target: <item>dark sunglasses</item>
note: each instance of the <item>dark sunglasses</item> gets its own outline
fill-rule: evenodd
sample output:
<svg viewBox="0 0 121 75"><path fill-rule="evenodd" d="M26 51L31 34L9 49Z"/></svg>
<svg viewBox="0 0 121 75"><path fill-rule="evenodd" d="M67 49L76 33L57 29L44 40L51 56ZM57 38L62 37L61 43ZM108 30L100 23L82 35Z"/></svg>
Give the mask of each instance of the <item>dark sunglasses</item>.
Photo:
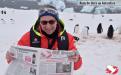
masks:
<svg viewBox="0 0 121 75"><path fill-rule="evenodd" d="M54 20L50 20L48 21L44 20L39 22L41 23L39 24L46 25L47 25L47 23L51 24L51 25L55 24L56 21Z"/></svg>

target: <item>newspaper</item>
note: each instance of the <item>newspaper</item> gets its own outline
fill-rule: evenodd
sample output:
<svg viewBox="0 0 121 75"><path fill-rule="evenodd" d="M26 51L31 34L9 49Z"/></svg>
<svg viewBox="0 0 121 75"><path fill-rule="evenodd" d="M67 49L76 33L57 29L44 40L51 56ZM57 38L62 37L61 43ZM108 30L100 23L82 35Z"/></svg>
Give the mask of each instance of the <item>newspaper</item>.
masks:
<svg viewBox="0 0 121 75"><path fill-rule="evenodd" d="M6 75L73 75L73 61L68 58L70 56L76 55L74 54L77 53L73 51L57 50L52 50L41 48L37 48L22 46L11 46L10 50L14 53L14 58L15 58L9 66L6 72Z"/></svg>

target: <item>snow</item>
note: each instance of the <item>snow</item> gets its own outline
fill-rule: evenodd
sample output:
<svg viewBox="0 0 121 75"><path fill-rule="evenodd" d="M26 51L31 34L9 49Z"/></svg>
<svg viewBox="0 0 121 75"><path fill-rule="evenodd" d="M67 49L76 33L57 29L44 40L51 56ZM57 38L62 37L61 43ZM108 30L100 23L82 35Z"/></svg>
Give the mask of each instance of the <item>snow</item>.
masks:
<svg viewBox="0 0 121 75"><path fill-rule="evenodd" d="M121 35L118 34L117 27L119 27L121 24L120 20L121 16L121 14L107 14L109 15L103 14L104 15L99 14L93 15L95 14L89 14L71 13L60 13L60 19L61 17L65 24L65 30L66 28L68 32L73 33L74 27L77 24L81 25L80 26L80 31L82 31L82 28L85 26L89 26L90 28L88 37L84 39L82 37L81 42L81 43L78 50L79 50L80 54L81 55L83 59L83 63L81 68L79 70L75 71L74 70L74 75L107 75L105 72L107 66L110 65L117 65L115 66L119 67L119 71L117 75L121 75L121 64ZM21 10L9 9L5 8L7 9L0 9L1 10L6 10L7 12L7 14L0 14L0 38L1 38L0 41L0 75L4 75L8 66L7 62L6 64L5 55L7 50L9 50L10 46L11 45L17 42L25 32L30 30L31 26L34 25L38 15L38 11L36 10ZM113 39L107 39L106 34L107 34L107 30L110 24L112 24L113 25L115 30L114 37ZM102 34L98 34L96 33L96 29L98 25L101 21L103 29L104 30ZM2 22L1 19L5 19L5 23ZM9 20L11 19L15 20L12 22Z"/></svg>

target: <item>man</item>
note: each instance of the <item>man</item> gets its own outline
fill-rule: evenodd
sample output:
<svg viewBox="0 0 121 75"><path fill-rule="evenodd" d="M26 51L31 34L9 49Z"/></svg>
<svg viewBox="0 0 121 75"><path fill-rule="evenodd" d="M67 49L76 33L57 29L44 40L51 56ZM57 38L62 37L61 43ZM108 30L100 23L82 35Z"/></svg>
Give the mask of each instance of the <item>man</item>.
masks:
<svg viewBox="0 0 121 75"><path fill-rule="evenodd" d="M72 35L68 33L64 30L64 26L63 22L59 19L59 16L57 11L55 7L49 5L45 5L41 6L41 9L40 9L38 18L34 26L33 25L29 32L25 33L22 37L18 42L18 45L23 46L37 47L41 48L45 48L53 50L66 50L71 51L71 50L75 51L76 49L76 47L74 45L74 39ZM79 69L82 63L82 59L81 59L80 55L76 55L70 58L74 60L74 68L75 70ZM14 58L13 59L14 54L10 52L7 52L6 57L8 63L10 63Z"/></svg>

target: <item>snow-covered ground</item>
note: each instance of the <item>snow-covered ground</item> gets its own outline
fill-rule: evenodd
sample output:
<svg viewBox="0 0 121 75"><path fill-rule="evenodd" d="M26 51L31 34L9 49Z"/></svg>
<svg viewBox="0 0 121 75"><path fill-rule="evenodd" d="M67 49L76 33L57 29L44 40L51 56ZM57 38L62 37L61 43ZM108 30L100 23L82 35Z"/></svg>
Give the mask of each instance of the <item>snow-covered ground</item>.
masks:
<svg viewBox="0 0 121 75"><path fill-rule="evenodd" d="M81 39L81 42L79 50L80 54L81 55L83 59L83 63L82 67L78 70L74 72L74 75L109 75L105 73L106 66L109 65L117 65L115 66L119 67L119 71L117 75L121 75L121 35L118 34L117 27L119 27L121 24L120 20L121 18L121 14L113 14L105 15L107 14L101 15L88 14L70 13L60 13L60 19L61 17L65 24L65 28L66 28L68 32L73 33L75 24L79 24L80 26L80 31L82 31L83 26L90 26L89 35L86 39ZM34 10L24 10L6 9L0 9L1 10L5 10L8 12L5 14L0 14L0 75L4 75L6 70L8 66L7 62L6 64L5 55L6 51L9 50L10 46L19 40L21 36L22 36L24 32L28 31L35 22L37 18L38 14L38 11ZM113 25L115 30L114 37L113 39L107 39L106 36L108 27L111 23ZM104 30L102 34L98 34L96 33L96 29L98 25L101 21L103 29Z"/></svg>

